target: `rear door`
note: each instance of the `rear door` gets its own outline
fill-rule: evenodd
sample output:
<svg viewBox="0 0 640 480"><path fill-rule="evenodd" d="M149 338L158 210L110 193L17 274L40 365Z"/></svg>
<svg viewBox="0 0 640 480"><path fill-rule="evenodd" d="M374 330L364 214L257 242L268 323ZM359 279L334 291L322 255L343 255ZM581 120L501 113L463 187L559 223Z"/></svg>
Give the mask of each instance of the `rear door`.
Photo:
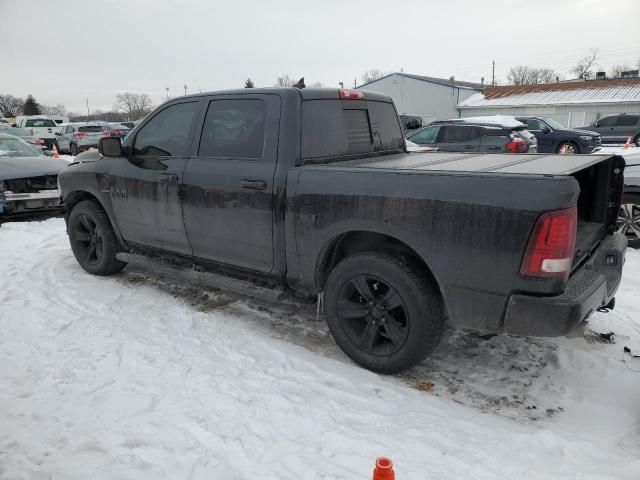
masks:
<svg viewBox="0 0 640 480"><path fill-rule="evenodd" d="M266 94L245 94L212 96L207 99L206 113L198 136L199 140L196 153L188 162L183 181L183 201L184 223L194 256L262 272L270 272L274 267L273 236L273 211L275 203L274 174L276 167L281 101L279 96Z"/></svg>
<svg viewBox="0 0 640 480"><path fill-rule="evenodd" d="M640 121L640 116L636 115L622 115L617 118L615 130L616 139L619 141L624 141L624 143L630 136L633 143L635 137L638 133L639 129L638 125Z"/></svg>
<svg viewBox="0 0 640 480"><path fill-rule="evenodd" d="M478 127L470 125L464 125L446 125L441 127L437 142L437 146L441 151L460 152L478 152L480 149L480 139L481 135Z"/></svg>
<svg viewBox="0 0 640 480"><path fill-rule="evenodd" d="M192 251L185 233L180 194L180 187L184 170L193 147L195 126L199 117L202 101L197 97L171 103L151 116L127 145L130 149L129 157L109 159L109 188L115 220L125 240L150 247L190 255Z"/></svg>

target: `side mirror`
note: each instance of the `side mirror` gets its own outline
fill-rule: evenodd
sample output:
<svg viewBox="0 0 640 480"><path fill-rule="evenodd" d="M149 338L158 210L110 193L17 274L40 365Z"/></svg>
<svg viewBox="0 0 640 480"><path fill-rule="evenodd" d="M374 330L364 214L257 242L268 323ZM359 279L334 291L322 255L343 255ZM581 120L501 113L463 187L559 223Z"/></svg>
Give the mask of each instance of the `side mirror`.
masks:
<svg viewBox="0 0 640 480"><path fill-rule="evenodd" d="M594 122L593 125L594 127L598 127L599 125L599 123L598 122Z"/></svg>
<svg viewBox="0 0 640 480"><path fill-rule="evenodd" d="M548 127L544 127L542 130L543 133L546 134L550 133L551 131L552 130Z"/></svg>
<svg viewBox="0 0 640 480"><path fill-rule="evenodd" d="M100 154L106 157L121 157L123 154L121 142L120 138L116 137L106 137L100 139L98 145L98 150Z"/></svg>

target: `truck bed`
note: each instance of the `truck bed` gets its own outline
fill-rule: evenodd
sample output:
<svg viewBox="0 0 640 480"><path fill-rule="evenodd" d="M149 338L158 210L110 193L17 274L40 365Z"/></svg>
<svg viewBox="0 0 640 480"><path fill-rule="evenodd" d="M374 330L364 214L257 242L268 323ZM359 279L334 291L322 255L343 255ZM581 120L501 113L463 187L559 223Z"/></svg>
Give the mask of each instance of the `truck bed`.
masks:
<svg viewBox="0 0 640 480"><path fill-rule="evenodd" d="M548 154L516 154L512 155L498 154L438 153L399 154L375 158L370 158L325 164L323 166L345 168L360 168L421 171L435 171L506 174L535 175L570 175L584 169L601 162L613 155L570 155Z"/></svg>

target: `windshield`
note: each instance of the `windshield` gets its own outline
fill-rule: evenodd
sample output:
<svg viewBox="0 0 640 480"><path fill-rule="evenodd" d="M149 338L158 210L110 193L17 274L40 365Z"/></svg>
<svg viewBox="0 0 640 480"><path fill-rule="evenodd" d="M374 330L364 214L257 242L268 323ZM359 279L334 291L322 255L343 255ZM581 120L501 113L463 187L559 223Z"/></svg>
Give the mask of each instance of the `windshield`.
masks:
<svg viewBox="0 0 640 480"><path fill-rule="evenodd" d="M33 157L42 156L39 152L20 139L0 138L0 158L7 157Z"/></svg>
<svg viewBox="0 0 640 480"><path fill-rule="evenodd" d="M567 128L558 122L550 118L544 118L543 121L548 124L551 128L556 129L564 129Z"/></svg>

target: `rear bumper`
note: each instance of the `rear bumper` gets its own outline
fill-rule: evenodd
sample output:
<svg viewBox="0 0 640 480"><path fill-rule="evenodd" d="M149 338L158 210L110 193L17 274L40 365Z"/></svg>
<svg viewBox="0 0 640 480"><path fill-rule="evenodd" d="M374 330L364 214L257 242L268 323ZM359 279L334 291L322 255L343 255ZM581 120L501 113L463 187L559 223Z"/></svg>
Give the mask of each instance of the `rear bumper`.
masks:
<svg viewBox="0 0 640 480"><path fill-rule="evenodd" d="M614 297L620 283L627 244L627 238L619 233L607 237L587 262L576 272L569 279L564 293L558 296L544 297L519 294L511 295L508 301L504 322L506 333L515 335L548 337L568 334L600 307L607 305ZM605 260L614 256L616 265L606 265Z"/></svg>

